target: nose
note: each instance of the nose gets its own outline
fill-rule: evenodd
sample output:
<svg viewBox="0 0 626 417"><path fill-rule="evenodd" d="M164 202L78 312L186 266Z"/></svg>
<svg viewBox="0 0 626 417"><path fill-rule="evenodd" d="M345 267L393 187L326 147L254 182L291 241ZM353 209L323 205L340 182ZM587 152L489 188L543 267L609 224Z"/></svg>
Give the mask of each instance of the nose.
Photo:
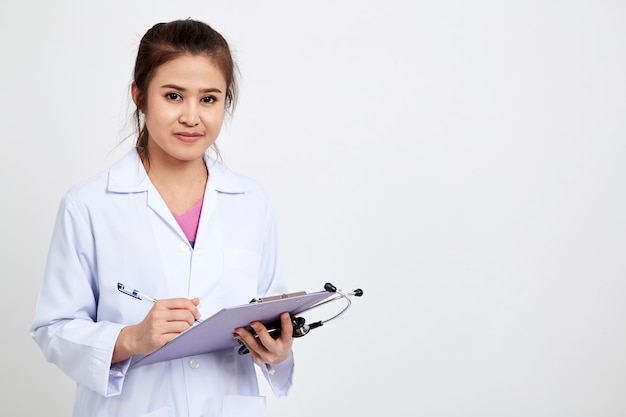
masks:
<svg viewBox="0 0 626 417"><path fill-rule="evenodd" d="M184 106L180 115L179 120L180 123L191 127L198 125L200 120L199 115L198 107L195 103L191 103Z"/></svg>

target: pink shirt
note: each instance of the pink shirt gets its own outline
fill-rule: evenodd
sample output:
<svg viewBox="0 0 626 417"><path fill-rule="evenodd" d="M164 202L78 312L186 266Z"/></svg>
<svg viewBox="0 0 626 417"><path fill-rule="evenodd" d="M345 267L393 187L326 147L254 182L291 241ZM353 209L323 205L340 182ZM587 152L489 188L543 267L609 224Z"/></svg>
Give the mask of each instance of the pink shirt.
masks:
<svg viewBox="0 0 626 417"><path fill-rule="evenodd" d="M173 215L182 229L186 237L189 241L192 247L194 246L200 216L203 202L203 199L201 199L188 211L181 215Z"/></svg>

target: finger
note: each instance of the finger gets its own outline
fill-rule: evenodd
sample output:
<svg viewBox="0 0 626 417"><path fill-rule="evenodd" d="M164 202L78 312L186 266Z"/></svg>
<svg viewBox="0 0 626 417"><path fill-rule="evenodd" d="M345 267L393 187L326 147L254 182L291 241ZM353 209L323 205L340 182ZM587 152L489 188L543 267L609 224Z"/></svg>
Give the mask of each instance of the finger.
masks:
<svg viewBox="0 0 626 417"><path fill-rule="evenodd" d="M183 322L189 326L193 325L196 319L192 312L188 310L179 309L177 310L169 310L169 311L165 320L168 322Z"/></svg>
<svg viewBox="0 0 626 417"><path fill-rule="evenodd" d="M200 305L200 299L198 298L194 298L190 300L194 306L195 307L192 311L195 320L199 320L201 318L201 314L198 308Z"/></svg>
<svg viewBox="0 0 626 417"><path fill-rule="evenodd" d="M187 309L191 310L195 309L199 302L198 298L191 299L185 298L170 298L168 299L163 299L157 300L155 304L163 306L170 309Z"/></svg>
<svg viewBox="0 0 626 417"><path fill-rule="evenodd" d="M201 315L197 307L200 301L198 298L191 299L183 298L172 298L170 299L166 299L158 300L155 304L155 306L159 306L159 308L165 308L169 310L186 310L190 312L195 320L200 318Z"/></svg>
<svg viewBox="0 0 626 417"><path fill-rule="evenodd" d="M188 322L182 321L175 321L169 322L161 329L161 334L168 337L173 337L187 330L192 326Z"/></svg>
<svg viewBox="0 0 626 417"><path fill-rule="evenodd" d="M150 332L157 334L179 333L186 330L192 326L193 326L194 322L191 315L188 311L176 310L174 311L169 311L165 314L148 322Z"/></svg>
<svg viewBox="0 0 626 417"><path fill-rule="evenodd" d="M249 345L248 342L245 341L241 339L238 340L244 345L248 352L252 357L254 361L258 363L262 363L264 362L258 351L254 347ZM261 344L257 344L256 346L262 346Z"/></svg>
<svg viewBox="0 0 626 417"><path fill-rule="evenodd" d="M149 314L151 322L157 323L165 322L182 321L190 325L192 325L195 321L195 317L192 311L185 309L172 309L163 304L157 305L155 305Z"/></svg>
<svg viewBox="0 0 626 417"><path fill-rule="evenodd" d="M281 323L281 339L286 340L287 340L293 337L293 325L291 315L287 312L283 312L280 317Z"/></svg>
<svg viewBox="0 0 626 417"><path fill-rule="evenodd" d="M256 338L254 334L247 329L245 328L236 328L234 336L244 343L247 347L255 346L256 343L258 343Z"/></svg>
<svg viewBox="0 0 626 417"><path fill-rule="evenodd" d="M256 321L250 324L250 326L255 332L258 338L257 343L260 341L261 345L269 350L270 350L275 341L264 324L260 322Z"/></svg>
<svg viewBox="0 0 626 417"><path fill-rule="evenodd" d="M262 351L266 351L264 346L254 334L245 328L237 328L234 333L234 337L240 340L240 342L244 344L253 355L253 356L258 355Z"/></svg>

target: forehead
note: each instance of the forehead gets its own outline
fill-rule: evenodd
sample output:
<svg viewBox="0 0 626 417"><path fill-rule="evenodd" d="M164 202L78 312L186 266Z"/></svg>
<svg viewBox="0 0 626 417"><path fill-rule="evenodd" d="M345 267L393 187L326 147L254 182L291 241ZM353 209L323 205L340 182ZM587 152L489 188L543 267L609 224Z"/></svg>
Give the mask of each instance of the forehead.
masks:
<svg viewBox="0 0 626 417"><path fill-rule="evenodd" d="M167 84L173 84L182 86L188 88L219 88L224 92L226 88L226 81L222 71L217 65L215 60L205 55L196 55L186 54L178 57L161 65L157 68L151 81L150 85L158 87Z"/></svg>

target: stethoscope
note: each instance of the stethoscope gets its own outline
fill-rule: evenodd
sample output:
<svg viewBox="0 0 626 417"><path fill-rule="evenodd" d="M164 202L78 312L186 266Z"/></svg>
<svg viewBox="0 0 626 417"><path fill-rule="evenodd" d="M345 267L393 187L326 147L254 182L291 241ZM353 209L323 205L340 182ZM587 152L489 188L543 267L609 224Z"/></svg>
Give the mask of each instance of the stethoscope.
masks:
<svg viewBox="0 0 626 417"><path fill-rule="evenodd" d="M320 327L344 314L351 306L350 296L361 297L364 291L360 288L348 293L344 293L336 288L333 284L327 282L324 286L324 290L330 292L338 294L339 295L314 305L298 313L301 314L312 310L326 304L342 299L347 302L343 309L333 316L327 319L307 324L304 318L299 316L291 315L293 330L292 336L295 338L303 337L313 329ZM273 338L279 337L281 333L281 322L278 320L265 325L268 332ZM248 348L242 344L237 352L241 355L249 353ZM258 339L258 335L253 335Z"/></svg>

